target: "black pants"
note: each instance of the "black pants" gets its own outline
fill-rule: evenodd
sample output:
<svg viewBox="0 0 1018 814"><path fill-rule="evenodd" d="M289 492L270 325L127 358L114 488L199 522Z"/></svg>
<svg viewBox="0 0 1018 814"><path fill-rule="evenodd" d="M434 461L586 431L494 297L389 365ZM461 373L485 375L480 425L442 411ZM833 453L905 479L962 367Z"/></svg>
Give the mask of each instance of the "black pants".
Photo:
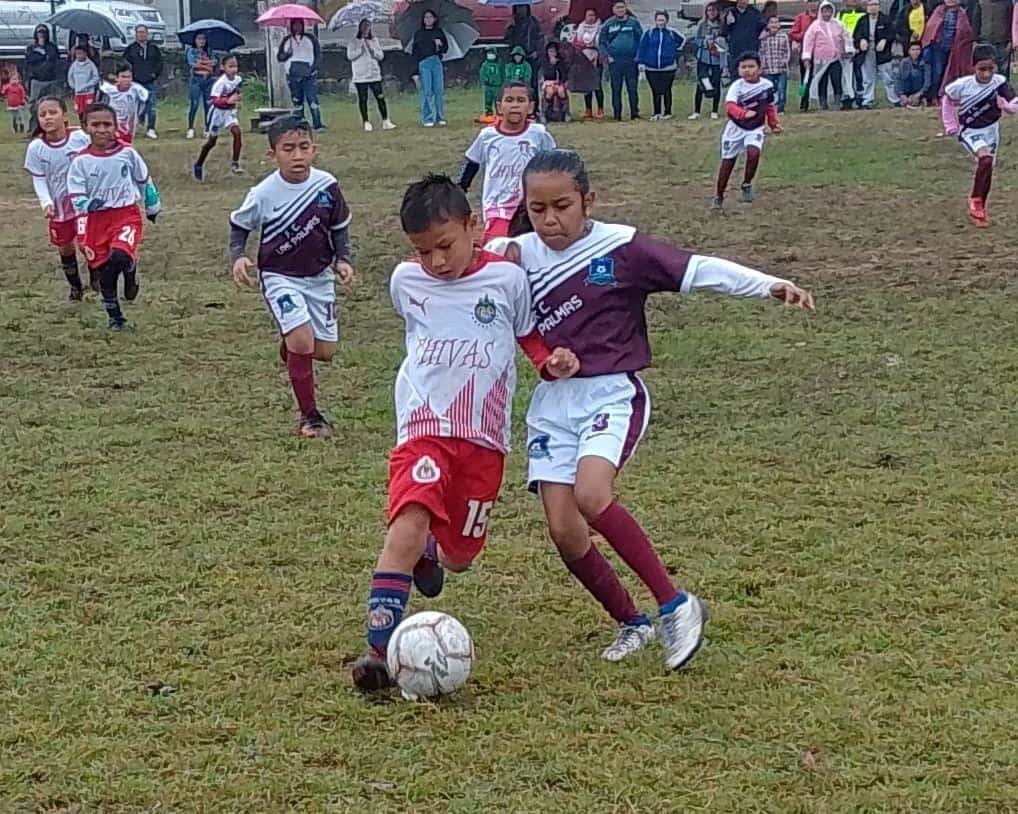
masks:
<svg viewBox="0 0 1018 814"><path fill-rule="evenodd" d="M718 112L721 95L721 85L722 69L721 65L713 65L697 62L697 80L695 96L695 112L700 114L702 102L705 96L712 100L712 112ZM707 92L703 86L703 79L709 80L712 90Z"/></svg>
<svg viewBox="0 0 1018 814"><path fill-rule="evenodd" d="M383 121L388 119L388 111L381 81L364 83L362 82L355 83L358 99L358 105L363 122L367 122L369 118L367 102L369 89L373 95L374 95L380 115Z"/></svg>
<svg viewBox="0 0 1018 814"><path fill-rule="evenodd" d="M597 90L584 94L585 109L590 113L593 109L593 103L596 96L596 99L598 110L603 111L604 105L604 91L599 87Z"/></svg>
<svg viewBox="0 0 1018 814"><path fill-rule="evenodd" d="M821 108L827 109L828 105L828 83L833 91L833 95L836 103L840 102L842 95L842 67L840 62L833 62L829 66L822 77L818 80L818 92Z"/></svg>
<svg viewBox="0 0 1018 814"><path fill-rule="evenodd" d="M654 70L646 70L646 76L652 92L653 108L654 115L672 115L672 87L677 70L658 71Z"/></svg>
<svg viewBox="0 0 1018 814"><path fill-rule="evenodd" d="M626 86L631 117L635 118L639 116L638 79L638 70L635 62L624 62L616 61L609 64L610 81L612 97L613 115L616 120L621 119L622 113L622 87L624 82Z"/></svg>

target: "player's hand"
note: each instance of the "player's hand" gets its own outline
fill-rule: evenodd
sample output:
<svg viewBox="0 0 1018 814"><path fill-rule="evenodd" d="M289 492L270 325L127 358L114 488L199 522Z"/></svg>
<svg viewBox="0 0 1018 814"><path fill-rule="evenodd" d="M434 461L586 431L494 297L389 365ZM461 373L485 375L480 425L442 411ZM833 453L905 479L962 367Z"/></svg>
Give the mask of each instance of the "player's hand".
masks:
<svg viewBox="0 0 1018 814"><path fill-rule="evenodd" d="M771 287L770 292L772 297L783 302L786 307L791 307L811 311L815 310L813 297L811 293L791 283L780 282L775 284Z"/></svg>
<svg viewBox="0 0 1018 814"><path fill-rule="evenodd" d="M53 219L55 212L55 206L51 203L43 207L44 217L48 219Z"/></svg>
<svg viewBox="0 0 1018 814"><path fill-rule="evenodd" d="M233 278L236 284L251 287L254 285L251 277L251 273L254 269L254 263L246 257L241 257L233 264L232 271Z"/></svg>
<svg viewBox="0 0 1018 814"><path fill-rule="evenodd" d="M554 349L546 361L544 367L548 374L556 379L561 378L567 378L575 375L580 370L580 363L578 358L575 353L567 348L559 347Z"/></svg>
<svg viewBox="0 0 1018 814"><path fill-rule="evenodd" d="M356 274L353 268L349 263L339 261L334 264L334 270L338 277L342 290L348 293L353 290L356 282Z"/></svg>

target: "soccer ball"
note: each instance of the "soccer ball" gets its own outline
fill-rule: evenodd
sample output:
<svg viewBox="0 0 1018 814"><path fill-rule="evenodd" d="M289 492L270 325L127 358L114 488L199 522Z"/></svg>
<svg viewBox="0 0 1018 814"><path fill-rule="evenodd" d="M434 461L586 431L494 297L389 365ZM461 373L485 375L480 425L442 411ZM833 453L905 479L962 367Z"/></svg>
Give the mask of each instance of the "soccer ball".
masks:
<svg viewBox="0 0 1018 814"><path fill-rule="evenodd" d="M405 618L394 631L387 648L387 665L389 673L408 701L435 697L455 692L465 684L470 674L474 656L474 647L468 631L456 618L441 612L424 611Z"/></svg>

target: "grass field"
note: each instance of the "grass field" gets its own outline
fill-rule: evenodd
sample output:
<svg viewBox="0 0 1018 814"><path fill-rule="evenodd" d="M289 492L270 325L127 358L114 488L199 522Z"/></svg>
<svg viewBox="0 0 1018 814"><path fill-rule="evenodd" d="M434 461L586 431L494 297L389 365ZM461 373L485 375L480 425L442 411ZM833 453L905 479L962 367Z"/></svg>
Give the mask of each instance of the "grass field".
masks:
<svg viewBox="0 0 1018 814"><path fill-rule="evenodd" d="M395 133L361 134L352 104L329 106L319 165L337 174L353 209L359 289L342 303L343 342L335 364L319 374L321 402L337 426L329 443L302 443L269 320L256 293L237 291L225 273L226 215L262 173L260 139L247 143L247 178L228 177L226 147L212 156L209 183L198 188L187 176L196 146L171 129L180 112L163 108L164 139L141 145L163 190L166 213L145 236L141 300L125 307L135 332L110 336L97 300L70 307L21 163L24 143L1 141L0 320L0 508L0 812L11 812L850 812L1018 812L1015 725L1018 563L1014 557L1018 380L1014 245L1018 219L1014 125L1006 121L988 232L976 233L963 217L971 170L958 144L936 138L934 113L788 115L786 132L766 144L754 207L731 203L726 218L708 213L721 123L570 124L555 135L589 159L604 220L620 219L702 251L722 254L809 285L819 298L814 318L751 302L660 296L650 304L656 364L646 377L656 401L649 439L620 482L620 494L649 529L676 575L712 605L709 641L689 671L665 675L658 647L619 667L597 658L612 628L558 562L544 532L540 508L521 486L526 455L514 453L487 552L474 571L451 581L440 600L411 605L452 611L470 627L479 655L468 689L440 705L370 704L350 690L349 662L362 651L365 593L383 533L386 457L394 432L391 387L401 355L402 328L388 304L386 277L407 248L398 228L397 205L406 182L429 170L454 171L470 138L475 94L454 97L447 131L413 127L413 99L397 101ZM517 439L533 378L526 374L517 397Z"/></svg>

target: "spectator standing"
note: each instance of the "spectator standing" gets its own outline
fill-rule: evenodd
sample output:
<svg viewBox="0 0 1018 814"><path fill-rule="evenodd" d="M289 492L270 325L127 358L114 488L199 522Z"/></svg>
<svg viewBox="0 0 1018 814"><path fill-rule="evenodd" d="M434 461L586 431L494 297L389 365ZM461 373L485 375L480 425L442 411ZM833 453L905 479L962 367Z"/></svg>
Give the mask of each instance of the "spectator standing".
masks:
<svg viewBox="0 0 1018 814"><path fill-rule="evenodd" d="M69 67L67 75L67 83L75 98L75 111L79 118L79 122L83 122L82 118L85 110L95 102L96 96L101 80L98 70L95 65L88 57L87 49L77 45L72 54L73 59Z"/></svg>
<svg viewBox="0 0 1018 814"><path fill-rule="evenodd" d="M819 0L807 0L804 11L796 16L790 35L791 44L793 55L798 61L799 66L800 86L806 86L809 82L808 72L802 59L802 47L806 32L818 16ZM800 110L804 111L808 109L809 97L808 93L801 94Z"/></svg>
<svg viewBox="0 0 1018 814"><path fill-rule="evenodd" d="M576 63L570 81L572 91L583 94L585 105L584 119L604 119L603 63L598 44L602 23L594 9L586 9L583 21L576 27L572 44L575 50L585 59L585 63ZM597 107L595 114L593 105L596 97ZM589 63L590 69L586 70Z"/></svg>
<svg viewBox="0 0 1018 814"><path fill-rule="evenodd" d="M149 94L141 118L145 122L147 138L157 139L157 98L158 82L163 72L163 56L158 46L149 42L149 32L146 26L138 25L135 30L135 41L126 49L123 57L126 62L131 65L134 81L143 86Z"/></svg>
<svg viewBox="0 0 1018 814"><path fill-rule="evenodd" d="M928 97L932 105L939 106L945 85L971 71L971 58L975 37L966 12L959 4L958 0L946 0L943 4L934 9L927 21L923 36L924 55L931 63L931 85Z"/></svg>
<svg viewBox="0 0 1018 814"><path fill-rule="evenodd" d="M536 98L544 43L544 37L540 24L537 19L532 16L530 5L513 6L511 23L506 27L505 40L508 48L523 47L526 61L531 66L531 82Z"/></svg>
<svg viewBox="0 0 1018 814"><path fill-rule="evenodd" d="M791 56L791 44L788 34L781 30L781 23L778 15L767 18L767 26L760 39L759 51L761 59L761 68L764 78L770 81L774 87L777 112L782 115L785 111L787 96L788 72Z"/></svg>
<svg viewBox="0 0 1018 814"><path fill-rule="evenodd" d="M625 0L616 0L612 7L613 15L602 27L599 42L600 51L608 62L612 96L613 115L614 121L622 121L622 85L626 86L629 104L630 116L632 120L639 120L638 71L636 61L640 41L642 37L642 28L636 17L630 14Z"/></svg>
<svg viewBox="0 0 1018 814"><path fill-rule="evenodd" d="M822 110L829 109L828 84L833 90L835 99L842 98L843 84L842 66L846 57L850 58L854 51L851 35L842 23L834 17L834 7L830 0L824 0L820 5L818 18L809 28L804 39L803 52L803 61L807 67L810 78L808 93L808 99L818 99Z"/></svg>
<svg viewBox="0 0 1018 814"><path fill-rule="evenodd" d="M652 121L672 119L672 89L678 65L677 59L684 46L684 39L680 34L668 27L669 17L668 13L662 10L655 13L654 27L643 34L638 49L637 64L643 68L652 92L653 108Z"/></svg>
<svg viewBox="0 0 1018 814"><path fill-rule="evenodd" d="M310 110L313 128L316 132L324 129L319 101L317 83L321 51L319 41L314 35L306 33L304 20L291 20L290 25L290 33L281 41L277 54L277 61L284 64L293 106L293 116L303 120L305 103Z"/></svg>
<svg viewBox="0 0 1018 814"><path fill-rule="evenodd" d="M382 130L391 130L396 127L390 119L382 83L381 63L384 58L384 52L378 40L373 35L370 19L361 19L356 36L347 46L347 55L351 66L353 82L357 92L359 109L365 132L370 132L374 129L369 120L367 101L369 91L373 94L381 120Z"/></svg>
<svg viewBox="0 0 1018 814"><path fill-rule="evenodd" d="M738 76L739 57L745 53L757 53L759 46L759 37L765 26L761 12L749 4L749 0L737 0L736 5L728 11L724 18L724 35L729 46L728 55L729 74L733 82Z"/></svg>
<svg viewBox="0 0 1018 814"><path fill-rule="evenodd" d="M705 96L711 98L712 106L711 119L718 119L718 111L721 95L722 69L722 58L725 48L720 6L714 1L705 6L703 18L698 25L694 38L696 49L696 72L695 109L688 119L695 120L700 117L702 101Z"/></svg>
<svg viewBox="0 0 1018 814"><path fill-rule="evenodd" d="M422 26L414 36L411 50L412 56L417 64L420 83L420 119L423 126L429 128L437 125L441 127L446 126L444 100L444 69L441 57L448 51L448 41L445 33L438 25L438 16L428 9L422 16Z"/></svg>
<svg viewBox="0 0 1018 814"><path fill-rule="evenodd" d="M93 62L97 70L101 70L101 55L99 51L92 43L89 35L72 32L69 38L68 55L69 62L73 62L75 58L74 54L76 48L84 48L87 54L89 60Z"/></svg>
<svg viewBox="0 0 1018 814"><path fill-rule="evenodd" d="M866 15L859 20L853 34L853 43L856 53L854 61L860 72L861 78L861 88L857 89L857 104L863 109L873 109L877 75L881 78L888 102L896 107L899 101L893 78L892 47L895 37L895 31L891 18L880 11L880 0L867 0Z"/></svg>
<svg viewBox="0 0 1018 814"><path fill-rule="evenodd" d="M900 63L898 92L900 103L910 109L918 109L923 101L928 96L931 84L931 68L929 64L923 57L923 50L920 42L911 42L908 48L907 55Z"/></svg>
<svg viewBox="0 0 1018 814"><path fill-rule="evenodd" d="M853 103L860 94L861 82L861 71L854 61L853 55L851 53L842 58L842 77L843 81L842 110L852 110ZM851 38L854 34L856 26L866 13L859 9L859 0L843 0L843 7L836 17L843 25Z"/></svg>
<svg viewBox="0 0 1018 814"><path fill-rule="evenodd" d="M907 0L902 6L895 21L899 40L906 52L910 43L914 41L921 41L926 23L926 11L922 0Z"/></svg>
<svg viewBox="0 0 1018 814"><path fill-rule="evenodd" d="M195 35L194 46L188 46L185 54L187 63L190 69L189 82L189 106L186 139L195 139L194 123L199 106L203 109L203 121L208 122L212 86L214 82L213 72L215 65L207 45L207 34L200 32Z"/></svg>
<svg viewBox="0 0 1018 814"><path fill-rule="evenodd" d="M37 128L36 109L39 99L46 96L57 95L59 90L58 84L62 77L59 50L51 41L49 27L40 24L34 31L33 42L26 48L25 63L26 82L29 93L30 118L28 128L29 134L33 134Z"/></svg>

